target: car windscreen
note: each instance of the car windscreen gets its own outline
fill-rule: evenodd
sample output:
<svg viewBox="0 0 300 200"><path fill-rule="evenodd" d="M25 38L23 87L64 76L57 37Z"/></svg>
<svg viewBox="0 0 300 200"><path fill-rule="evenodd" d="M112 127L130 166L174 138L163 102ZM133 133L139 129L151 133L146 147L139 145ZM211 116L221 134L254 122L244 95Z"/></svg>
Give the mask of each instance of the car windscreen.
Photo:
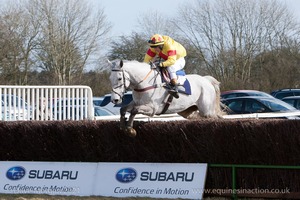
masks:
<svg viewBox="0 0 300 200"><path fill-rule="evenodd" d="M121 106L129 104L132 100L132 95L130 94L125 94L123 97L122 103L121 104L117 104L113 107L121 107ZM103 100L100 105L100 106L104 107L102 106L105 106L111 102L111 96L105 96Z"/></svg>
<svg viewBox="0 0 300 200"><path fill-rule="evenodd" d="M105 96L103 100L100 105L101 106L105 106L111 102L111 96Z"/></svg>
<svg viewBox="0 0 300 200"><path fill-rule="evenodd" d="M275 112L288 111L294 111L297 109L292 106L280 100L281 101L273 100L263 99L259 101L262 102L262 103L273 111Z"/></svg>
<svg viewBox="0 0 300 200"><path fill-rule="evenodd" d="M294 96L293 92L281 92L283 93L279 93L274 96L279 99L283 99L284 97L293 96Z"/></svg>
<svg viewBox="0 0 300 200"><path fill-rule="evenodd" d="M95 106L94 112L95 116L106 116L113 115L107 111L100 108L96 108Z"/></svg>

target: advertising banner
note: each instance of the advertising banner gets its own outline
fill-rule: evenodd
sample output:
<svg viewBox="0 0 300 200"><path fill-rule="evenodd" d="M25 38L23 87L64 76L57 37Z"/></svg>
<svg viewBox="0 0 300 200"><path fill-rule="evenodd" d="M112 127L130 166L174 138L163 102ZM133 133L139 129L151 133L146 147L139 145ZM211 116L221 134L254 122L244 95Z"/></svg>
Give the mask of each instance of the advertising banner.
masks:
<svg viewBox="0 0 300 200"><path fill-rule="evenodd" d="M93 180L96 175L97 167L97 163L79 163L57 162L0 162L0 193L15 194L38 194L61 195L89 196L92 194L93 186Z"/></svg>
<svg viewBox="0 0 300 200"><path fill-rule="evenodd" d="M159 163L101 163L98 167L97 180L103 180L96 183L94 194L99 195L119 197L141 197L164 198L200 199L202 199L204 188L207 168L207 164Z"/></svg>
<svg viewBox="0 0 300 200"><path fill-rule="evenodd" d="M202 199L206 176L207 164L161 163L86 163L64 162L28 162L6 161L0 161L0 193L11 194L40 194L72 196L98 196L121 197L141 197L164 198Z"/></svg>

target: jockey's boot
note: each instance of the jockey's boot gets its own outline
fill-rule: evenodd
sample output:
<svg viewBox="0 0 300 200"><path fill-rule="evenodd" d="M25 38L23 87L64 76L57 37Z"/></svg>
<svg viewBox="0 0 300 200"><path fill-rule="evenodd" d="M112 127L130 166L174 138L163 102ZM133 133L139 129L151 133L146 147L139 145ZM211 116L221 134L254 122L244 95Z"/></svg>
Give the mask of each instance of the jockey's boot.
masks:
<svg viewBox="0 0 300 200"><path fill-rule="evenodd" d="M171 87L169 91L170 94L176 98L179 98L178 91L178 87L177 80L178 79L174 78L172 79L171 80Z"/></svg>

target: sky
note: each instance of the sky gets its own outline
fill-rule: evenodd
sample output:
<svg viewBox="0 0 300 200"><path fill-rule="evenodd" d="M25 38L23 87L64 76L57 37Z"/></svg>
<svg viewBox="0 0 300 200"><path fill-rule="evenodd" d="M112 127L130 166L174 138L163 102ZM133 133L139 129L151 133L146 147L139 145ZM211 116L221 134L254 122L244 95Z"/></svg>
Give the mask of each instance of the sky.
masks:
<svg viewBox="0 0 300 200"><path fill-rule="evenodd" d="M104 8L104 12L107 17L107 20L113 25L112 32L113 36L125 35L129 34L137 28L137 23L138 17L145 14L150 11L156 11L160 14L174 17L176 15L178 8L186 2L192 2L192 0L152 0L148 1L144 0L92 0L97 4ZM278 0L286 4L291 11L298 17L300 22L300 0Z"/></svg>
<svg viewBox="0 0 300 200"><path fill-rule="evenodd" d="M92 5L95 5L95 7L103 8L108 22L112 24L112 28L110 36L116 37L124 35L129 35L138 28L138 17L143 16L151 11L152 12L157 12L163 16L171 17L175 17L178 10L180 6L184 5L186 2L190 3L195 0L149 0L151 1L143 0L87 0L92 2ZM300 0L277 0L286 4L291 11L294 12L300 23ZM0 0L0 5L2 5L6 2L11 0Z"/></svg>
<svg viewBox="0 0 300 200"><path fill-rule="evenodd" d="M144 15L150 11L156 11L164 16L174 16L177 11L179 6L188 0L149 0L151 1L143 0L92 0L97 4L104 8L104 12L107 17L107 20L111 22L113 26L112 31L113 35L119 36L121 35L125 35L129 34L137 28L138 21L138 17Z"/></svg>
<svg viewBox="0 0 300 200"><path fill-rule="evenodd" d="M150 11L156 11L164 16L168 16L172 17L176 16L177 11L179 7L187 2L193 2L193 0L149 0L151 1L143 0L87 0L92 2L92 5L104 8L104 12L107 17L108 22L112 23L112 35L115 36L125 35L129 34L137 28L137 23L138 17L142 16L146 14ZM287 5L291 10L297 16L300 22L300 0L279 0ZM6 2L12 0L0 0L0 5Z"/></svg>

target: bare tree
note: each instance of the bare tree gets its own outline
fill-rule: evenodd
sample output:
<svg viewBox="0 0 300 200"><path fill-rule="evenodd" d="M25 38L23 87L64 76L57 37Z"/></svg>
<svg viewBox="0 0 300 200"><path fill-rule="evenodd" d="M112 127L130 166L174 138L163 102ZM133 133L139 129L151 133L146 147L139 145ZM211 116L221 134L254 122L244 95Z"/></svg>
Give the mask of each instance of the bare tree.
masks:
<svg viewBox="0 0 300 200"><path fill-rule="evenodd" d="M183 7L179 10L180 20L176 19L173 24L177 26L188 40L192 43L197 50L199 57L203 60L208 71L224 83L226 87L236 87L236 85L246 88L251 81L251 77L253 70L253 61L255 57L263 52L272 50L278 48L282 48L287 46L290 37L294 37L298 30L297 25L291 13L286 6L275 0L263 0L259 1L253 0L226 0L204 1L197 0L193 4L189 4Z"/></svg>
<svg viewBox="0 0 300 200"><path fill-rule="evenodd" d="M41 69L54 73L57 81L56 83L61 85L72 84L74 78L79 79L90 58L99 52L100 48L105 45L106 38L111 26L106 20L103 9L99 9L98 12L94 12L88 1L62 0L29 0L29 5L38 11L35 19L39 22L41 29L41 33L39 41L40 48L37 54L41 61Z"/></svg>
<svg viewBox="0 0 300 200"><path fill-rule="evenodd" d="M139 34L143 36L147 39L149 40L149 39L152 35L158 33L156 34L168 35L173 37L175 36L177 31L173 25L168 17L162 14L157 11L152 11L150 12L145 14L140 18L137 21L139 29Z"/></svg>
<svg viewBox="0 0 300 200"><path fill-rule="evenodd" d="M2 7L0 15L1 20L1 28L0 41L2 48L0 48L0 58L1 74L2 80L7 84L28 84L28 73L33 67L35 63L32 54L32 52L36 45L35 40L38 33L38 28L33 25L32 20L32 15L29 14L19 2L16 4L11 3Z"/></svg>
<svg viewBox="0 0 300 200"><path fill-rule="evenodd" d="M144 58L146 52L149 47L146 41L147 41L143 36L137 33L133 32L131 33L133 34L126 36L120 36L118 40L113 41L111 45L111 49L108 55L109 60L121 59L132 60L136 60L141 62L145 59Z"/></svg>
<svg viewBox="0 0 300 200"><path fill-rule="evenodd" d="M10 82L10 83L14 83L14 82L17 78L16 76L19 72L18 65L19 67L20 63L19 58L21 54L20 46L19 48L20 41L17 35L11 31L9 24L4 21L4 19L3 15L0 19L1 22L0 27L0 61L1 79L1 83L3 84L8 80L15 80Z"/></svg>

